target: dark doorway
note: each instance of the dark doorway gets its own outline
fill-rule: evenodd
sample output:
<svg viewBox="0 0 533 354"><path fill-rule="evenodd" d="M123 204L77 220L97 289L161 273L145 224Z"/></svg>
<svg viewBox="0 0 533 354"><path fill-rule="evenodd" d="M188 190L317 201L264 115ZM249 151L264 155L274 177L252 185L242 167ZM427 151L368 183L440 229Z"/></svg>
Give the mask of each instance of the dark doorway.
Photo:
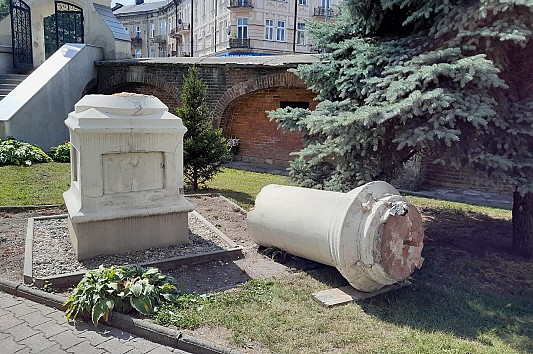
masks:
<svg viewBox="0 0 533 354"><path fill-rule="evenodd" d="M32 45L31 22L31 17L30 8L26 3L21 0L10 0L11 23L13 56L13 62L14 68L21 71L33 69L33 56Z"/></svg>

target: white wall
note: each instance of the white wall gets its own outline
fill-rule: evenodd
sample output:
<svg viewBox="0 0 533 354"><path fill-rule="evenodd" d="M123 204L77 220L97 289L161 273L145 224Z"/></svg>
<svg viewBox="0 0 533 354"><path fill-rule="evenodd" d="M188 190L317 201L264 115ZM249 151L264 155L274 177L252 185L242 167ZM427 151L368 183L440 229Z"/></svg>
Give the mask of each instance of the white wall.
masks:
<svg viewBox="0 0 533 354"><path fill-rule="evenodd" d="M103 48L82 44L65 45L40 66L25 80L0 102L0 138L13 136L39 146L45 150L68 140L68 131L64 123L67 116L74 108L74 104L81 99L84 90L88 83L97 76L93 62L103 59Z"/></svg>

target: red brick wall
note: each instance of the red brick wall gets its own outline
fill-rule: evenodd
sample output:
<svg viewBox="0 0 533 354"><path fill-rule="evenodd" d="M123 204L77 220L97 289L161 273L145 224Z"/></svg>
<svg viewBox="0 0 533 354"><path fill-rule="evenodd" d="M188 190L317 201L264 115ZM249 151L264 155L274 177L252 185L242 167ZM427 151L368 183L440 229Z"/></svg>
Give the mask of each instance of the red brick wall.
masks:
<svg viewBox="0 0 533 354"><path fill-rule="evenodd" d="M280 101L309 102L311 110L316 107L315 95L308 90L291 88L275 88L259 91L246 95L236 100L229 106L224 114L222 129L226 137L240 138L239 153L235 158L246 162L267 163L280 166L288 166L288 162L294 158L289 153L302 149L303 145L301 134L297 132L289 132L278 129L277 122L272 122L268 119L266 111L274 110L280 107Z"/></svg>
<svg viewBox="0 0 533 354"><path fill-rule="evenodd" d="M448 187L456 189L468 189L479 190L494 193L498 193L509 194L513 192L512 188L504 184L499 181L493 180L481 173L465 166L459 170L448 167L426 163L425 168L425 174L424 183L433 186L439 186Z"/></svg>

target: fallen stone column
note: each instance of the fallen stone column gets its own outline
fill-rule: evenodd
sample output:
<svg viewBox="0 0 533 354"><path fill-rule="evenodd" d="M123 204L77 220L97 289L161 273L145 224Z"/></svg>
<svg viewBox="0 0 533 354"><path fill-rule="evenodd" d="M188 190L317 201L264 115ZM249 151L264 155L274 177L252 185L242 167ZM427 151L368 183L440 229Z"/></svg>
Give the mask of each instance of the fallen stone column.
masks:
<svg viewBox="0 0 533 354"><path fill-rule="evenodd" d="M337 268L353 287L360 291L371 292L406 278L417 268L421 267L423 260L421 256L424 235L421 216L415 207L402 197L394 187L384 181L369 182L347 193L342 193L288 186L270 185L263 188L256 199L254 210L248 213L247 223L250 237L261 246L279 248L289 253Z"/></svg>

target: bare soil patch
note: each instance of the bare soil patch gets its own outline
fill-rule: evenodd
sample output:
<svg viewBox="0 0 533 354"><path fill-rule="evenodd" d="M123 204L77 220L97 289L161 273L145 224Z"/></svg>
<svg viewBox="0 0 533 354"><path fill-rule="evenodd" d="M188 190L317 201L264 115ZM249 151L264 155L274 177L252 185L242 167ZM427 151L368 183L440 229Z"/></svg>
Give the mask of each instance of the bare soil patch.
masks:
<svg viewBox="0 0 533 354"><path fill-rule="evenodd" d="M216 261L208 263L181 267L170 273L178 279L178 281L183 288L191 292L202 293L231 288L252 278L266 278L293 272L291 265L297 268L315 263L303 260L286 265L281 264L260 253L258 247L248 236L246 230L246 212L219 196L204 195L187 197L195 206L199 213L243 248L244 258L234 261ZM0 267L3 271L1 276L5 279L22 282L23 275L24 252L27 224L27 219L31 217L62 214L67 212L65 207L40 209L28 211L5 211L0 214Z"/></svg>

